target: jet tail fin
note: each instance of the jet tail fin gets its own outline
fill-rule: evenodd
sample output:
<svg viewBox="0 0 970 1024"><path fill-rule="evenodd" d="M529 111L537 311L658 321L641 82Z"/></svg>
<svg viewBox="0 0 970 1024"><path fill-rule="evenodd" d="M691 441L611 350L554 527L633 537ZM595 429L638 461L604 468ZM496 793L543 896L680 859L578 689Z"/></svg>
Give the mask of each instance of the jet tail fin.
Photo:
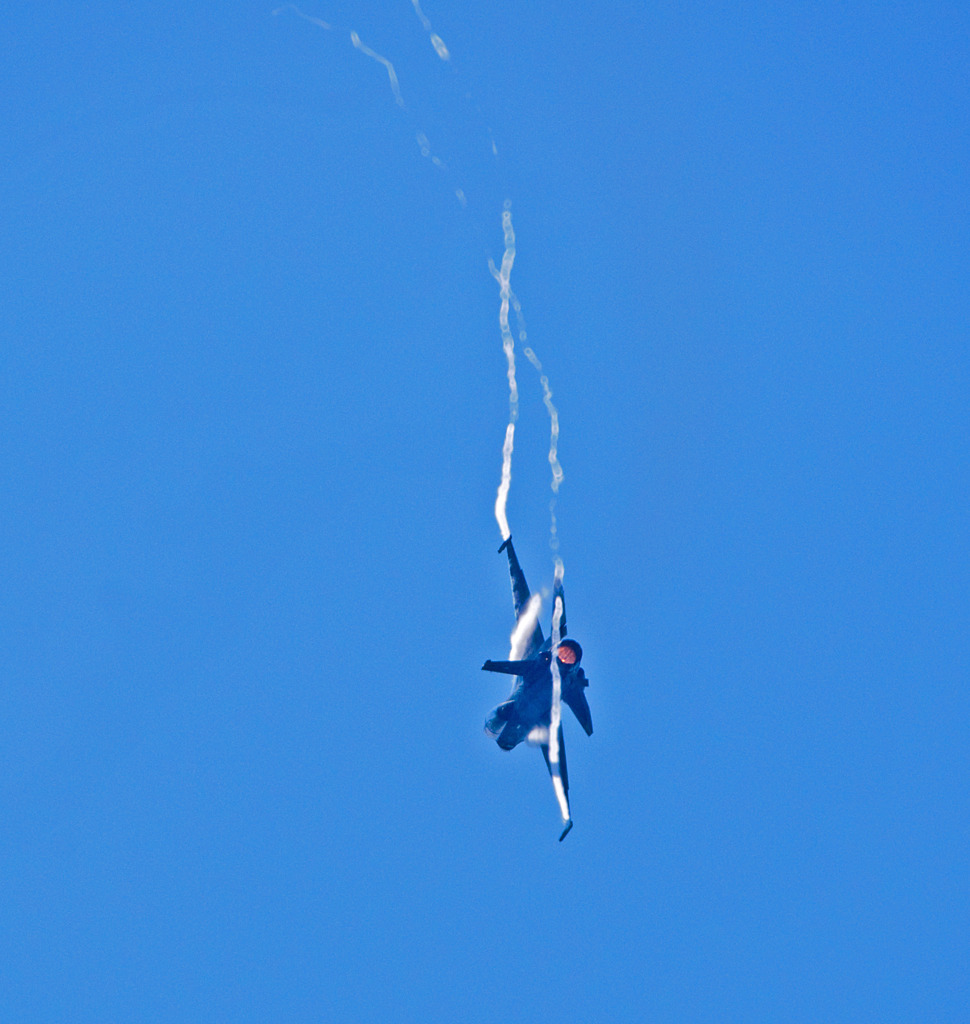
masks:
<svg viewBox="0 0 970 1024"><path fill-rule="evenodd" d="M485 731L494 738L498 738L508 723L514 711L514 701L509 700L495 707L490 713L485 723Z"/></svg>

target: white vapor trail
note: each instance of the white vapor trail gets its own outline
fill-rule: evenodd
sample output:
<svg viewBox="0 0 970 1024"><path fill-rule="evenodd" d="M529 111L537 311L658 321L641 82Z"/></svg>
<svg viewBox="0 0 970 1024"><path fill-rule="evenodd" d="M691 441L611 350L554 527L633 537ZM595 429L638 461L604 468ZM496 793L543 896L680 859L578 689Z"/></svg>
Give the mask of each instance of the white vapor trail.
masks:
<svg viewBox="0 0 970 1024"><path fill-rule="evenodd" d="M510 416L503 446L502 474L495 505L495 516L504 540L509 539L510 533L506 512L507 501L511 480L511 459L513 451L515 426L518 416L518 393L515 369L514 341L509 327L510 277L515 256L515 238L510 209L511 203L506 199L502 216L505 249L500 269L496 268L494 262L489 259L489 268L500 287L500 307L499 318L503 347L507 359L508 371Z"/></svg>
<svg viewBox="0 0 970 1024"><path fill-rule="evenodd" d="M561 623L564 609L561 596L556 595L554 608L551 644L552 659L551 664L553 682L549 736L549 758L553 784L563 822L567 823L570 817L568 805L560 771L559 729L561 722L561 679L558 662L557 652L561 639ZM555 572L556 582L560 584L564 575L563 564L557 557Z"/></svg>
<svg viewBox="0 0 970 1024"><path fill-rule="evenodd" d="M387 72L391 90L397 105L403 110L407 110L403 97L398 76L394 66L391 61L364 44L356 31L350 31L350 40L355 49L382 65ZM445 61L450 61L450 53L440 37L432 31L430 22L420 7L419 0L411 0L423 28L429 33L431 41L438 56ZM274 9L271 14L279 15L285 12L290 12L316 26L329 31L344 31L343 29L306 13L294 3L286 3ZM423 131L417 131L417 141L422 155L429 160L440 171L447 172L448 168L443 160L433 152L427 136ZM457 201L463 208L467 207L468 200L462 188L454 188L453 193Z"/></svg>
<svg viewBox="0 0 970 1024"><path fill-rule="evenodd" d="M451 58L448 50L440 36L433 32L430 21L423 12L420 7L419 0L412 0L413 7L425 31L429 33L431 43L440 59L447 61Z"/></svg>
<svg viewBox="0 0 970 1024"><path fill-rule="evenodd" d="M553 494L549 507L551 523L550 532L550 547L556 552L559 546L555 510L559 487L563 479L563 471L558 458L558 448L559 430L558 411L552 400L552 393L548 378L543 372L542 365L535 353L530 347L524 347L524 354L539 374L543 395L543 400L550 418L550 447L548 457L552 473L551 487ZM514 292L510 291L510 304L515 316L518 340L524 345L528 339L521 304Z"/></svg>
<svg viewBox="0 0 970 1024"><path fill-rule="evenodd" d="M523 654L537 622L541 606L541 595L533 594L522 612L510 638L510 648L509 661L519 660Z"/></svg>
<svg viewBox="0 0 970 1024"><path fill-rule="evenodd" d="M442 170L446 169L445 165L439 157L431 152L430 143L427 136L422 132L417 132L416 139L422 156L430 160L434 166ZM462 200L462 196L458 196L460 203Z"/></svg>
<svg viewBox="0 0 970 1024"><path fill-rule="evenodd" d="M375 60L384 66L388 73L391 88L397 103L403 109L405 105L400 90L398 79L394 68L390 61L362 43L356 31L351 31L350 35L351 41L355 48L367 56Z"/></svg>
<svg viewBox="0 0 970 1024"><path fill-rule="evenodd" d="M278 15L284 11L291 10L298 16L317 26L327 30L332 30L333 26L322 20L306 14L294 4L289 3L271 11L274 16Z"/></svg>
<svg viewBox="0 0 970 1024"><path fill-rule="evenodd" d="M558 411L552 400L552 393L547 376L543 373L541 364L531 347L526 347L523 352L540 375L540 381L543 391L543 400L550 418L550 446L548 457L552 475L551 484L553 496L550 502L550 546L554 552L559 547L555 510L558 493L564 474L558 458L558 448L559 430ZM520 335L524 339L525 331L521 330Z"/></svg>
<svg viewBox="0 0 970 1024"><path fill-rule="evenodd" d="M552 490L556 495L563 478L563 472L557 456L559 432L558 412L552 401L552 392L550 388L548 378L542 371L542 366L531 347L524 348L524 353L530 362L540 374L540 382L543 389L543 400L550 417L551 427L551 437L548 458L552 472Z"/></svg>
<svg viewBox="0 0 970 1024"><path fill-rule="evenodd" d="M507 501L511 480L511 458L513 451L515 422L508 422L502 451L503 460L501 480L497 492L495 507L495 515L503 540L507 540L511 536L506 511Z"/></svg>
<svg viewBox="0 0 970 1024"><path fill-rule="evenodd" d="M562 638L561 626L564 609L561 596L557 595L554 603L551 643L552 696L548 734L543 730L535 730L535 742L547 743L551 776L563 823L570 825L569 807L561 773L559 735L561 720L561 692L562 686L557 651ZM551 483L552 497L550 504L550 548L558 552L557 522L555 512L557 496L564 475L558 457L559 424L557 408L552 400L552 391L541 363L531 347L526 346L522 351L538 373L543 393L543 400L550 419L550 445L548 457L552 475ZM525 345L527 336L521 305L514 293L509 290L509 300L515 316L519 342ZM564 574L564 565L557 553L555 560L555 590L560 589Z"/></svg>
<svg viewBox="0 0 970 1024"><path fill-rule="evenodd" d="M405 107L396 72L390 61L362 43L357 31L350 31L350 38L354 47L367 56L382 64L387 71L392 91L396 102L401 108ZM322 20L306 14L294 4L289 3L273 10L273 15L278 15L285 11L292 11L299 17L323 29L332 30L333 26Z"/></svg>

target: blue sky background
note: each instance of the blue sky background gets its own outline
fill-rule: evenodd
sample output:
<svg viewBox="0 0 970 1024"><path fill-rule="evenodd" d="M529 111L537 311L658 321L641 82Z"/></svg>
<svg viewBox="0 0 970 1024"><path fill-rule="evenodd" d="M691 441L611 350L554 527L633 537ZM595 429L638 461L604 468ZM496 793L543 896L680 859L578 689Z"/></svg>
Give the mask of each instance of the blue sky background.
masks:
<svg viewBox="0 0 970 1024"><path fill-rule="evenodd" d="M304 7L333 32L260 4L7 3L0 46L1 151L0 645L0 1018L12 1021L654 1021L955 1022L968 1020L968 430L968 56L968 9L953 3L425 4L454 59L439 62L408 0ZM478 668L506 651L512 611L493 510L508 399L489 256L501 257L501 202L511 199L519 250L511 280L559 405L564 480L558 510L570 628L584 646L595 735L566 720L575 829L561 846L554 794L536 750L499 751L481 725L507 687ZM534 371L520 359L522 406L508 515L529 582L549 585L547 421ZM395 63L406 109L396 107L384 69L351 47L349 30ZM448 169L420 155L419 130Z"/></svg>

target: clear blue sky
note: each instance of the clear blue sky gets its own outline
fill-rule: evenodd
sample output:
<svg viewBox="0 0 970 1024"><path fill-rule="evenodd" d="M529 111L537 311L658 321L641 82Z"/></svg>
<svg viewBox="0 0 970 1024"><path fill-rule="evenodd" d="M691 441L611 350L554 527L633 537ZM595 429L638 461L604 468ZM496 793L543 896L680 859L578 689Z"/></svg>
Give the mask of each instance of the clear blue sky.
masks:
<svg viewBox="0 0 970 1024"><path fill-rule="evenodd" d="M961 3L424 4L453 59L439 62L409 0L302 7L334 30L252 3L9 2L0 45L0 517L0 822L0 1019L15 1022L807 1022L965 1022L968 1018L968 713L970 17ZM558 511L570 629L584 646L595 735L566 720L575 829L562 845L553 791L536 750L499 751L481 725L507 686L479 665L505 653L513 621L493 509L508 402L490 257L501 257L501 202L510 198L519 245L511 282L556 395L565 475ZM535 374L520 360L522 403L508 515L529 582L549 585L547 423ZM405 108L396 106L385 69L351 45L349 31L395 64ZM421 155L419 131L446 168Z"/></svg>

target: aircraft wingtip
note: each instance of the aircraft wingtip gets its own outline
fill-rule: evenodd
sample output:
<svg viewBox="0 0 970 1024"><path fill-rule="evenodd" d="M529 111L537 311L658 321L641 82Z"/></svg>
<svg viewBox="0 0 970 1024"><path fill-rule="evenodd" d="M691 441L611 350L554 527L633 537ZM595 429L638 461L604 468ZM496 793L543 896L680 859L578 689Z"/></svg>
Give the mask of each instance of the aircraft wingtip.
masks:
<svg viewBox="0 0 970 1024"><path fill-rule="evenodd" d="M573 826L573 821L571 818L566 824L564 829L562 833L559 838L559 841L562 842Z"/></svg>

